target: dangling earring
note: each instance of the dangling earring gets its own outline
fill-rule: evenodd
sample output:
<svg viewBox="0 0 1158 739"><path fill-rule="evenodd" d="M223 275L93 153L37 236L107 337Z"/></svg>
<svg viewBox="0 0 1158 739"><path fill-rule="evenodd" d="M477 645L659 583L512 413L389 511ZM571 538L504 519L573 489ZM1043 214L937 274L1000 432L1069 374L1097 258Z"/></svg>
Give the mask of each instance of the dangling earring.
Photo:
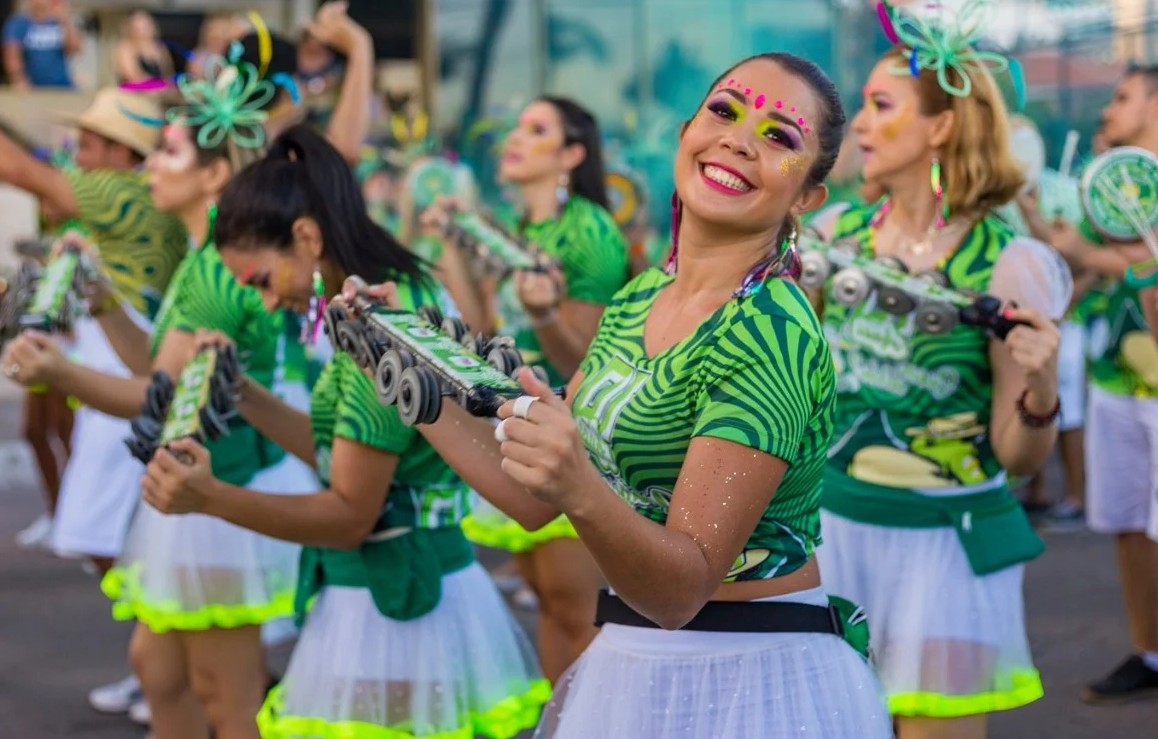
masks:
<svg viewBox="0 0 1158 739"><path fill-rule="evenodd" d="M677 266L678 238L679 229L682 216L682 205L677 192L673 191L671 198L671 248L668 259L665 266L665 272L669 275L675 275Z"/></svg>
<svg viewBox="0 0 1158 739"><path fill-rule="evenodd" d="M560 212L564 209L570 198L570 175L565 173L560 176L556 192L557 201Z"/></svg>
<svg viewBox="0 0 1158 739"><path fill-rule="evenodd" d="M799 258L797 241L799 233L796 221L794 218L789 235L781 247L780 271L795 280L801 278L802 266Z"/></svg>
<svg viewBox="0 0 1158 739"><path fill-rule="evenodd" d="M319 336L324 317L326 306L323 277L316 267L312 274L313 293L309 300L307 319L302 326L301 343L311 345L316 344Z"/></svg>
<svg viewBox="0 0 1158 739"><path fill-rule="evenodd" d="M931 187L935 203L935 209L937 214L937 218L935 228L938 230L945 228L948 212L948 208L944 203L944 192L942 184L941 171L941 164L938 157L934 157L932 162L931 171Z"/></svg>
<svg viewBox="0 0 1158 739"><path fill-rule="evenodd" d="M791 252L795 252L797 248L798 231L795 220L792 221L789 234L781 246L781 253L784 254Z"/></svg>

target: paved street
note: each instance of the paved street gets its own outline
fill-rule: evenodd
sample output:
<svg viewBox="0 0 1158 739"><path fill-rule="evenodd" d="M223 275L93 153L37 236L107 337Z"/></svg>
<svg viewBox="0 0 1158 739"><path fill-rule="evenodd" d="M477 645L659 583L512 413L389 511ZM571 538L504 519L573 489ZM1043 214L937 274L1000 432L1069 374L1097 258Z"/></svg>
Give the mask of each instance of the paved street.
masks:
<svg viewBox="0 0 1158 739"><path fill-rule="evenodd" d="M102 717L89 710L84 698L90 687L126 675L124 655L129 628L112 622L95 579L83 573L79 564L17 550L12 536L38 514L40 501L31 458L18 442L19 407L8 387L0 387L0 739L139 739L144 733L121 718ZM1158 719L1158 701L1114 708L1087 708L1076 699L1081 683L1113 666L1124 656L1127 646L1109 540L1084 533L1049 535L1047 553L1029 568L1027 587L1029 620L1035 655L1046 682L1046 698L1032 706L994 719L991 734L994 739L1111 739L1153 736Z"/></svg>

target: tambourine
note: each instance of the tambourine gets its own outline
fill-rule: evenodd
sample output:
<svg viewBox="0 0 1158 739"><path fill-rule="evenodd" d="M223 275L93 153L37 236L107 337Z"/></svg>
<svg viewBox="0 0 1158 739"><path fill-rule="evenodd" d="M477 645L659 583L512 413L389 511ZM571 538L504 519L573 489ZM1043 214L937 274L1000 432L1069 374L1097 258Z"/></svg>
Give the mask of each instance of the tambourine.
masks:
<svg viewBox="0 0 1158 739"><path fill-rule="evenodd" d="M455 164L444 158L438 157L431 157L412 163L407 175L406 185L416 207L419 211L427 209L440 195L452 195L457 191Z"/></svg>
<svg viewBox="0 0 1158 739"><path fill-rule="evenodd" d="M1118 241L1131 241L1141 238L1145 240L1158 224L1158 157L1146 150L1138 147L1119 147L1097 157L1088 166L1082 178L1081 188L1083 207L1092 227L1107 238Z"/></svg>
<svg viewBox="0 0 1158 739"><path fill-rule="evenodd" d="M1148 288L1158 284L1158 237L1153 233L1158 224L1158 156L1140 147L1118 147L1094 159L1087 168L1082 180L1083 205L1091 225L1106 237L1118 241L1142 240L1148 246L1153 258L1141 264L1131 265L1123 276L1126 284L1137 289Z"/></svg>
<svg viewBox="0 0 1158 739"><path fill-rule="evenodd" d="M607 173L605 179L607 188L611 214L619 227L624 228L634 221L645 198L642 186L633 175L624 170L614 170Z"/></svg>

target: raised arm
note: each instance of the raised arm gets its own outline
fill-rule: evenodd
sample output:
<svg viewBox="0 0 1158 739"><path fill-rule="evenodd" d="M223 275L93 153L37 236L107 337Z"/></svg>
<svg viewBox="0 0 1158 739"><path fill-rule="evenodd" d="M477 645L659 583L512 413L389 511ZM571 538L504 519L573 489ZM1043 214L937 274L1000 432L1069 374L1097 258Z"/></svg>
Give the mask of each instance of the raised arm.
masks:
<svg viewBox="0 0 1158 739"><path fill-rule="evenodd" d="M40 198L43 206L57 218L64 219L77 215L78 205L70 181L61 171L37 159L2 132L0 132L0 180Z"/></svg>
<svg viewBox="0 0 1158 739"><path fill-rule="evenodd" d="M346 57L346 66L340 93L325 136L350 164L357 161L369 129L373 90L374 50L372 38L368 32L347 16L345 2L328 2L320 7L314 22L308 27L311 34Z"/></svg>

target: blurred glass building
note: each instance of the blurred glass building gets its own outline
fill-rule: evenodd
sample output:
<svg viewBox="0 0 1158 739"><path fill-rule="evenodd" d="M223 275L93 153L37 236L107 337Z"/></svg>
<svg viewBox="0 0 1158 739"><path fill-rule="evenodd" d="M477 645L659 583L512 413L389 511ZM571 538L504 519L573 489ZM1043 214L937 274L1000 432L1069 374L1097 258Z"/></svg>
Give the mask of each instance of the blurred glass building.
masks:
<svg viewBox="0 0 1158 739"><path fill-rule="evenodd" d="M477 133L512 115L536 93L573 96L597 114L612 145L612 159L629 159L663 197L671 190L667 159L679 123L693 111L714 76L735 61L765 50L785 50L806 56L821 65L837 83L851 115L860 106L859 91L875 59L889 46L876 20L874 0L431 0L427 10L434 49L434 110L438 127L456 138L463 153L477 161L487 139ZM1040 124L1049 146L1051 162L1057 162L1067 130L1081 131L1085 150L1101 109L1127 62L1149 61L1157 2L1149 0L999 0L986 27L986 46L1018 55L1025 67L1028 101L1025 112ZM963 0L943 0L949 13Z"/></svg>

